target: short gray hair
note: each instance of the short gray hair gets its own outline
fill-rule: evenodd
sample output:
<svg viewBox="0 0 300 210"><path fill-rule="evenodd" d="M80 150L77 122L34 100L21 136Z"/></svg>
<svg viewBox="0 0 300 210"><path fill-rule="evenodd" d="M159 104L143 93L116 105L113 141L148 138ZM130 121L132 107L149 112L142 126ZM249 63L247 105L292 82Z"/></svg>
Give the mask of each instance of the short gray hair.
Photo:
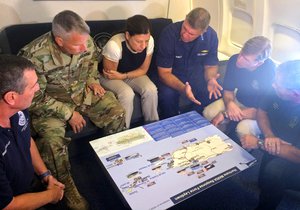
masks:
<svg viewBox="0 0 300 210"><path fill-rule="evenodd" d="M263 36L257 36L248 40L244 45L241 51L242 54L249 55L257 55L256 60L259 61L264 61L270 57L271 52L272 48L271 43L269 39Z"/></svg>
<svg viewBox="0 0 300 210"><path fill-rule="evenodd" d="M68 10L64 10L56 15L53 20L52 23L52 32L54 36L58 36L63 38L67 37L70 33L71 32L77 32L81 34L88 34L90 33L90 29L86 22L77 14L75 12Z"/></svg>
<svg viewBox="0 0 300 210"><path fill-rule="evenodd" d="M208 27L210 22L210 17L211 19L209 12L203 8L195 8L186 15L186 19L189 24L193 29L204 30Z"/></svg>
<svg viewBox="0 0 300 210"><path fill-rule="evenodd" d="M290 60L292 61L287 61L281 64L277 67L276 74L279 74L281 78L281 85L285 88L289 90L295 90L300 91L300 60Z"/></svg>

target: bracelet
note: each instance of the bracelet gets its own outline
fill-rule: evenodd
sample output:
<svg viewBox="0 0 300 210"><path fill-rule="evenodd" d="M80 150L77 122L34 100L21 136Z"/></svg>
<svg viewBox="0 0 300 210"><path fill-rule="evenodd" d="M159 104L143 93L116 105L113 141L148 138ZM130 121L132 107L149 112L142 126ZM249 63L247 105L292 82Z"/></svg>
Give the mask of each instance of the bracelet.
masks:
<svg viewBox="0 0 300 210"><path fill-rule="evenodd" d="M47 171L39 175L38 176L39 179L42 180L46 177L51 175L51 174L50 170L47 170Z"/></svg>

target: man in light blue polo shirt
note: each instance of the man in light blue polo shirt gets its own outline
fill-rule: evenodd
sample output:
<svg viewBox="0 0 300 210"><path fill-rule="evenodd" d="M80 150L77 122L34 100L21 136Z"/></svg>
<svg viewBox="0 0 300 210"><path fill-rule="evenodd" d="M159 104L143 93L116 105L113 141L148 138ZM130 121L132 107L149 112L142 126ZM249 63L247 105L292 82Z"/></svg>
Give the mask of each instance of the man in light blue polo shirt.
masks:
<svg viewBox="0 0 300 210"><path fill-rule="evenodd" d="M171 24L165 28L160 37L157 58L158 73L160 78L159 91L159 105L161 112L161 117L166 118L179 114L179 96L183 93L189 100L193 102L197 111L201 113L204 107L216 99L221 96L222 87L217 83L218 73L218 60L217 56L218 40L216 32L209 26L210 18L210 14L204 8L195 8L187 15L185 20Z"/></svg>

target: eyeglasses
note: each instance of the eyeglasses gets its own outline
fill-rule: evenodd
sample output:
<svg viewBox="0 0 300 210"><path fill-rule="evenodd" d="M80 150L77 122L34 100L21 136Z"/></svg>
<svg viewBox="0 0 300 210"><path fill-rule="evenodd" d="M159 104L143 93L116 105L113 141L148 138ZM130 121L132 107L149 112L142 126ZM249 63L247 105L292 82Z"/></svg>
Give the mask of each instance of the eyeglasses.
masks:
<svg viewBox="0 0 300 210"><path fill-rule="evenodd" d="M242 53L239 54L239 55L240 63L241 61L249 66L256 66L259 62L256 58L255 56L251 55L245 55Z"/></svg>
<svg viewBox="0 0 300 210"><path fill-rule="evenodd" d="M248 64L252 66L254 66L258 64L260 62L256 59L257 58L253 59L249 56L243 55L245 54L240 53L239 56L241 58Z"/></svg>

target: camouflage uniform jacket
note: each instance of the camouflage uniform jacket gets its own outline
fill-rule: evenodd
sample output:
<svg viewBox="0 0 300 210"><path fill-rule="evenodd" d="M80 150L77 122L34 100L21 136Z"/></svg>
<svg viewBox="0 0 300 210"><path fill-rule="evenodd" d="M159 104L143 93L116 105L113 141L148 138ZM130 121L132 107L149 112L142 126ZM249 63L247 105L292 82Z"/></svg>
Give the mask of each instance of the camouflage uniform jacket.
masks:
<svg viewBox="0 0 300 210"><path fill-rule="evenodd" d="M41 89L36 93L29 111L37 117L41 116L45 117L49 116L64 120L68 120L71 116L76 107L83 104L87 105L91 105L92 91L89 91L88 85L95 83L99 83L98 61L99 53L91 37L88 40L86 52L76 55L70 55L63 53L55 42L51 32L49 32L39 37L20 50L19 55L25 57L35 64L38 77L38 82Z"/></svg>

